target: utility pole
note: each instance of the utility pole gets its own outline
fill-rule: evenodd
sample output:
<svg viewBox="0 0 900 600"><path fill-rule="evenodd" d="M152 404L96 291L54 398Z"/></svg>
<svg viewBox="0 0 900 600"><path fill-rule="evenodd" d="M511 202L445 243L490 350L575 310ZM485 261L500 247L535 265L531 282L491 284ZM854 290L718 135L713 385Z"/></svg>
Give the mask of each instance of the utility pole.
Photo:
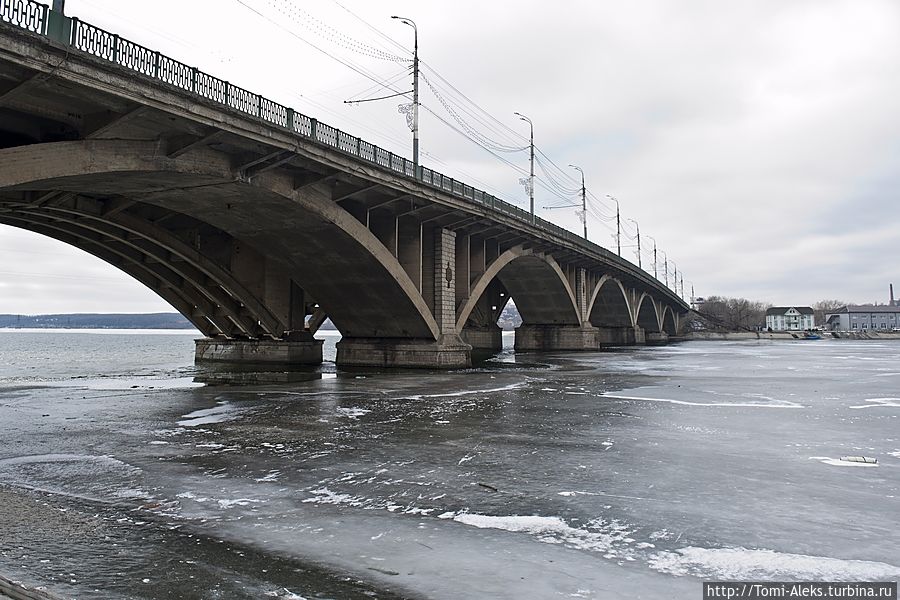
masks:
<svg viewBox="0 0 900 600"><path fill-rule="evenodd" d="M614 196L607 194L606 196L612 200L616 203L616 233L617 249L617 253L621 258L621 232L620 209L619 202Z"/></svg>
<svg viewBox="0 0 900 600"><path fill-rule="evenodd" d="M637 244L638 264L639 268L642 268L641 248L640 233L639 225L637 221L633 219L626 219L635 224L636 229L637 233L636 235L637 239Z"/></svg>
<svg viewBox="0 0 900 600"><path fill-rule="evenodd" d="M530 174L528 182L528 187L530 203L530 212L532 225L535 221L534 206L534 130L532 120L518 112L513 113L521 118L519 119L525 121L530 125Z"/></svg>
<svg viewBox="0 0 900 600"><path fill-rule="evenodd" d="M681 296L683 300L684 298L684 290L683 273L681 277L680 276L681 290Z"/></svg>
<svg viewBox="0 0 900 600"><path fill-rule="evenodd" d="M586 199L586 195L585 178L583 170L579 167L575 165L570 164L569 166L577 170L581 173L582 187L581 185L582 205L582 216L584 231L584 237L586 241L588 238L587 222Z"/></svg>
<svg viewBox="0 0 900 600"><path fill-rule="evenodd" d="M658 281L657 260L657 247L655 238L651 236L646 236L653 240L653 270L654 276Z"/></svg>
<svg viewBox="0 0 900 600"><path fill-rule="evenodd" d="M668 286L668 269L667 265L668 263L667 258L667 254L663 251L664 257L664 282L666 286L667 288Z"/></svg>
<svg viewBox="0 0 900 600"><path fill-rule="evenodd" d="M410 126L413 136L413 152L414 178L419 180L419 68L418 53L417 30L416 24L410 19L398 16L392 16L391 19L397 19L413 28L414 32L414 49L413 72L413 96L412 119Z"/></svg>

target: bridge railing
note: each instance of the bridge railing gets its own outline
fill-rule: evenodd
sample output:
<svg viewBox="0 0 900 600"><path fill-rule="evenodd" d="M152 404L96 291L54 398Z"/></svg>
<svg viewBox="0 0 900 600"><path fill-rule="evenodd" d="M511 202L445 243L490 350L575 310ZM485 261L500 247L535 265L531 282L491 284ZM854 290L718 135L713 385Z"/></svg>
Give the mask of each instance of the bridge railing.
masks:
<svg viewBox="0 0 900 600"><path fill-rule="evenodd" d="M613 262L635 266L608 250L540 217L533 217L528 211L445 175L421 166L417 175L411 161L278 103L86 22L74 17L65 20L71 26L60 31L68 31L68 39L62 40L73 48L205 99L230 108L306 139L311 140L416 181L533 225L602 256ZM49 7L32 0L0 0L0 21L47 37L51 12Z"/></svg>
<svg viewBox="0 0 900 600"><path fill-rule="evenodd" d="M0 20L41 35L46 35L49 9L47 6L30 0L0 0Z"/></svg>

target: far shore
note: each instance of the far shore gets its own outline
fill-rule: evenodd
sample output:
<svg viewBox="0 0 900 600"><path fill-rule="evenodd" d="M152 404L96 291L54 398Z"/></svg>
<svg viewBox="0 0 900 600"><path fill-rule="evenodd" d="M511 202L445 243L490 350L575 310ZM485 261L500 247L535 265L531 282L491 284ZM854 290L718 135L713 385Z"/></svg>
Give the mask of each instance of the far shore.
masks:
<svg viewBox="0 0 900 600"><path fill-rule="evenodd" d="M778 340L803 340L806 332L773 332L761 331L759 332L692 332L686 334L681 338L685 340L726 341L757 340L763 339ZM824 339L884 340L900 340L900 332L889 331L843 332L818 331L814 333Z"/></svg>

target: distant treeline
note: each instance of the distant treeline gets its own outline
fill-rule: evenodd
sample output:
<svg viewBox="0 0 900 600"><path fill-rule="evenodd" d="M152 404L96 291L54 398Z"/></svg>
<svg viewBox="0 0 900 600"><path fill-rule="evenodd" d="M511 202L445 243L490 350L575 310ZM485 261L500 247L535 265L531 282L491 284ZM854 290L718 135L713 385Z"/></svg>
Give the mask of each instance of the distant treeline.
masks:
<svg viewBox="0 0 900 600"><path fill-rule="evenodd" d="M22 315L10 314L0 314L0 329L17 328L79 329L190 329L194 327L185 317L178 313L116 314L94 314L80 313L73 314ZM498 322L502 329L510 330L521 324L521 317L511 301L502 312ZM328 318L319 329L332 330L336 329Z"/></svg>
<svg viewBox="0 0 900 600"><path fill-rule="evenodd" d="M95 329L190 329L194 326L179 313L153 313L149 314L70 314L26 315L0 314L0 328L56 328Z"/></svg>

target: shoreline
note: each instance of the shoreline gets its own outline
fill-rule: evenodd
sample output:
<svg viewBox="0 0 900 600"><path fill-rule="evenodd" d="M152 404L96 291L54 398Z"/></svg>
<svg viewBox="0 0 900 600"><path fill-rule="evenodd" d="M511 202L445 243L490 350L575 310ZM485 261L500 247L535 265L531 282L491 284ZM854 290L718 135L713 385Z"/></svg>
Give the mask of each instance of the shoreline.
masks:
<svg viewBox="0 0 900 600"><path fill-rule="evenodd" d="M690 332L681 337L685 341L737 341L760 340L794 340L813 341L817 340L806 340L802 337L806 332ZM869 340L900 340L900 332L879 331L861 332L816 332L823 340L836 339Z"/></svg>

